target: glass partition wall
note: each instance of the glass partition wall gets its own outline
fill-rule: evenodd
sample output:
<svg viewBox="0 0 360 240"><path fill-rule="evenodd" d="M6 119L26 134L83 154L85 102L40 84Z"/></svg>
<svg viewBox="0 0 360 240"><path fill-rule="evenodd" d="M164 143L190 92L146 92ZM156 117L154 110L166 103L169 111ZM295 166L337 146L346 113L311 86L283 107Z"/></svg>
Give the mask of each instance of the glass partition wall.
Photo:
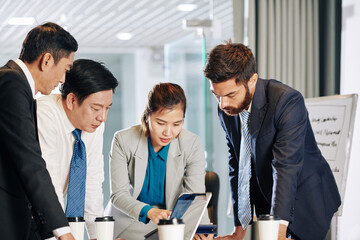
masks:
<svg viewBox="0 0 360 240"><path fill-rule="evenodd" d="M203 71L206 61L206 56L213 46L219 44L219 40L208 39L202 34L200 35L194 32L185 37L166 45L164 49L164 59L165 81L177 83L183 87L187 97L188 105L184 124L184 128L193 132L200 136L205 150L206 160L207 164L206 169L214 172L218 174L220 179L220 191L218 203L218 225L217 230L219 235L231 233L233 229L233 224L232 215L228 208L230 199L228 173L228 159L225 135L220 125L217 114L217 104L215 99L209 89L209 82L205 79Z"/></svg>

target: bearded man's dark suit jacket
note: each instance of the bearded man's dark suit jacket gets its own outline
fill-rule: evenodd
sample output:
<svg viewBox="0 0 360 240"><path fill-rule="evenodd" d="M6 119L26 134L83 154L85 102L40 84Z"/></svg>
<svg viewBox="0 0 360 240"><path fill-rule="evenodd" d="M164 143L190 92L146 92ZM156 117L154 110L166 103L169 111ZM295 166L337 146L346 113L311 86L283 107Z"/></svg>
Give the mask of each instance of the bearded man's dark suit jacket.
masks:
<svg viewBox="0 0 360 240"><path fill-rule="evenodd" d="M252 174L250 191L252 201L257 213L270 213L290 222L288 227L295 235L304 240L312 239L317 240L324 239L329 228L330 220L341 203L340 196L331 169L317 146L302 95L295 90L275 80L264 80L259 78L257 82L251 109L249 128L251 139L252 163ZM226 134L229 153L229 172L231 189L232 193L235 224L237 226L241 225L237 215L238 211L237 193L238 185L238 163L240 154L241 124L239 116L227 116L223 111L219 110L219 117Z"/></svg>
<svg viewBox="0 0 360 240"><path fill-rule="evenodd" d="M0 238L10 240L36 239L39 233L43 238L48 237L52 230L68 225L62 209L58 200L44 161L41 157L41 153L37 137L36 114L36 107L31 90L30 86L21 68L13 61L9 61L6 65L0 68Z"/></svg>

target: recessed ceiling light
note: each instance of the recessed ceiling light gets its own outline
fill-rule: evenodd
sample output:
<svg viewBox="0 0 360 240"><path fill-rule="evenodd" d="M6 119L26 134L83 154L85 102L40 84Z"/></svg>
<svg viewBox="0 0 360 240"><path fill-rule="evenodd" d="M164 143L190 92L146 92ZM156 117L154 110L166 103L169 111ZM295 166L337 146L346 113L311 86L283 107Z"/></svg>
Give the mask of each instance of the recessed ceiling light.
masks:
<svg viewBox="0 0 360 240"><path fill-rule="evenodd" d="M195 4L181 4L177 6L177 9L181 11L185 11L187 12L195 10L197 7L197 5Z"/></svg>
<svg viewBox="0 0 360 240"><path fill-rule="evenodd" d="M35 18L33 17L13 17L9 19L8 24L11 25L31 25L35 22Z"/></svg>
<svg viewBox="0 0 360 240"><path fill-rule="evenodd" d="M132 38L132 34L131 33L121 32L123 33L119 33L115 36L120 40L130 40Z"/></svg>
<svg viewBox="0 0 360 240"><path fill-rule="evenodd" d="M64 22L64 24L67 20L67 16L65 14L61 14L60 18L60 22Z"/></svg>

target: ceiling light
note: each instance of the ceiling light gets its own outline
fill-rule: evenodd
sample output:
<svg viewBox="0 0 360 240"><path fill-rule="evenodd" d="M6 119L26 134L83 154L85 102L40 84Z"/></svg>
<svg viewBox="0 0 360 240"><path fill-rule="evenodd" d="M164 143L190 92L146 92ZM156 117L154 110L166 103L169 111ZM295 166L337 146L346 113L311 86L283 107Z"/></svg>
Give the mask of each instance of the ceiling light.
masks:
<svg viewBox="0 0 360 240"><path fill-rule="evenodd" d="M197 7L197 5L193 4L181 4L177 6L177 9L181 11L185 11L187 12L195 10Z"/></svg>
<svg viewBox="0 0 360 240"><path fill-rule="evenodd" d="M60 22L61 22L65 23L67 20L67 16L65 14L61 14L60 18Z"/></svg>
<svg viewBox="0 0 360 240"><path fill-rule="evenodd" d="M119 33L115 36L120 40L130 40L132 38L132 34L131 33L127 33L123 32L124 33Z"/></svg>
<svg viewBox="0 0 360 240"><path fill-rule="evenodd" d="M8 24L11 25L31 25L35 22L35 18L33 17L13 17L9 19Z"/></svg>

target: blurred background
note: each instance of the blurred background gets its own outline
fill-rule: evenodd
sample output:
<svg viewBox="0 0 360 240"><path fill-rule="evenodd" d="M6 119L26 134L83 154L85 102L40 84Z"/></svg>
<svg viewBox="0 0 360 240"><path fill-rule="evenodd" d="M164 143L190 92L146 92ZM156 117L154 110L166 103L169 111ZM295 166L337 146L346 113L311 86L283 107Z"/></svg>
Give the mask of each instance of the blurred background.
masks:
<svg viewBox="0 0 360 240"><path fill-rule="evenodd" d="M183 87L188 99L188 106L184 127L200 136L206 150L207 170L216 172L220 178L220 193L218 211L218 234L230 234L233 229L233 222L229 207L228 159L224 133L220 126L217 116L217 105L209 90L207 81L203 75L203 68L206 61L206 54L215 46L228 39L248 45L253 51L257 60L257 70L261 78L275 78L299 90L306 98L337 94L360 93L360 84L357 78L360 32L360 2L355 0L176 0L56 0L41 1L35 0L1 0L0 13L0 64L4 64L10 59L18 59L22 43L28 31L37 25L50 21L58 24L67 29L78 41L79 49L74 58L87 58L103 62L120 82L105 126L104 145L105 174L104 189L104 205L108 202L110 192L109 188L108 159L112 138L115 131L140 123L140 119L146 100L148 91L158 82L175 82ZM338 239L360 239L360 221L354 213L360 213L360 207L356 200L360 197L356 185L360 180L357 172L360 167L360 151L353 147L350 162L343 214L339 219L337 234ZM354 146L359 146L359 121L356 117L353 141Z"/></svg>

